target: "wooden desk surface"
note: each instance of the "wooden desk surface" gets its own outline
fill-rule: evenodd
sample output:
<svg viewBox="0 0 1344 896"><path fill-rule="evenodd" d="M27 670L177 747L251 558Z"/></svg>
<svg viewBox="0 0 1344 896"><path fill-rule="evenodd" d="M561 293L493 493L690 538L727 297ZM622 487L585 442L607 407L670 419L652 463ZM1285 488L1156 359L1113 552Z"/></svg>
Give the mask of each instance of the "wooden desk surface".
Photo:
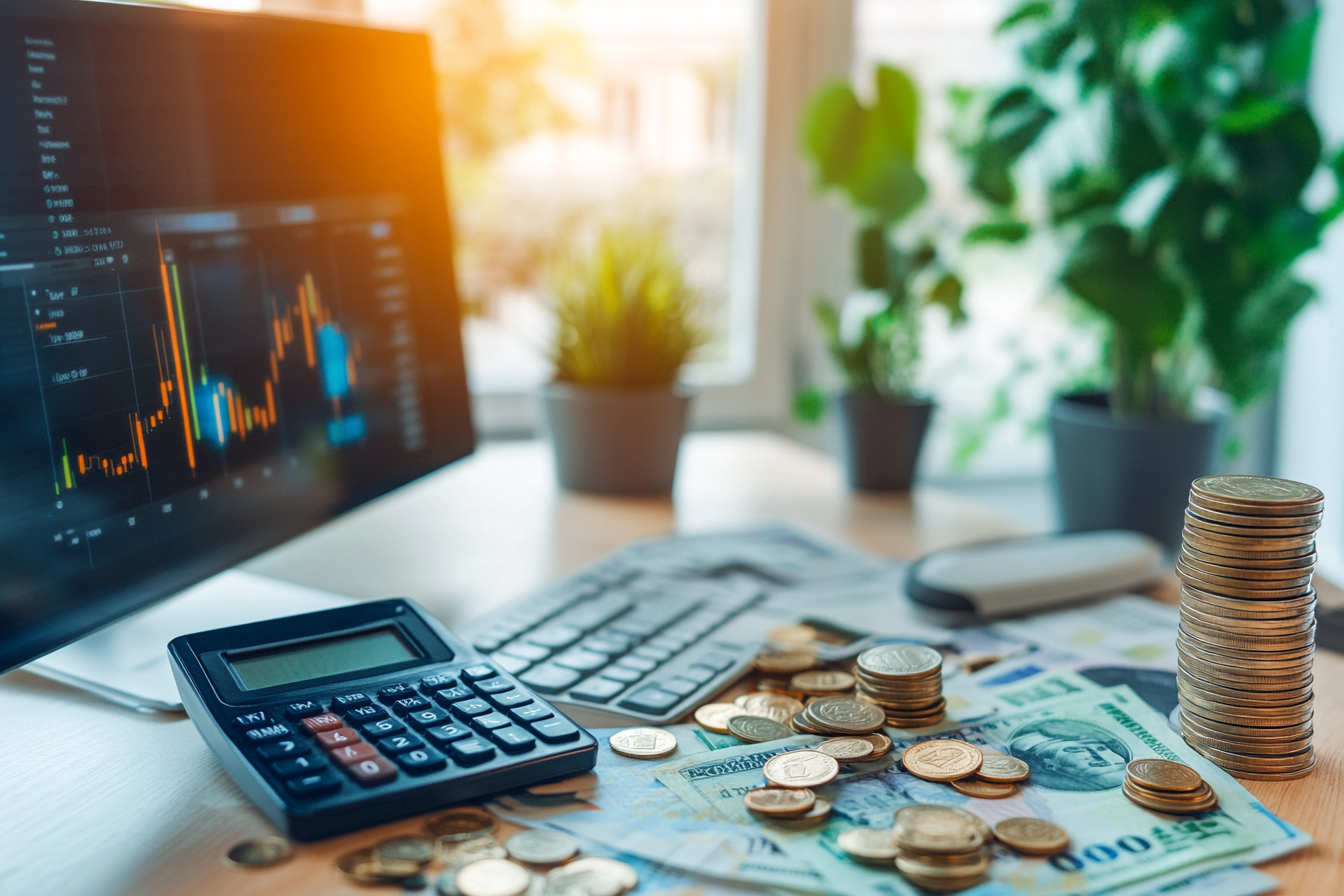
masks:
<svg viewBox="0 0 1344 896"><path fill-rule="evenodd" d="M972 502L937 489L918 488L912 497L855 496L845 492L839 470L828 457L776 437L762 434L705 434L687 439L674 500L621 500L563 494L555 490L548 450L542 442L489 445L474 457L247 564L252 571L359 597L404 595L416 598L452 626L485 613L636 538L709 530L784 520L887 556L908 558L940 547L1014 534L1016 525ZM331 871L335 855L383 836L414 830L418 822L406 821L298 848L295 860L260 873L224 868L220 855L235 840L270 832L270 824L241 796L184 716L139 715L20 671L0 677L0 753L7 761L0 783L0 894L80 896L358 892ZM1268 807L1316 837L1317 846L1266 866L1289 894L1336 894L1344 890L1344 721L1344 656L1322 652L1316 665L1316 774L1296 783L1245 782Z"/></svg>

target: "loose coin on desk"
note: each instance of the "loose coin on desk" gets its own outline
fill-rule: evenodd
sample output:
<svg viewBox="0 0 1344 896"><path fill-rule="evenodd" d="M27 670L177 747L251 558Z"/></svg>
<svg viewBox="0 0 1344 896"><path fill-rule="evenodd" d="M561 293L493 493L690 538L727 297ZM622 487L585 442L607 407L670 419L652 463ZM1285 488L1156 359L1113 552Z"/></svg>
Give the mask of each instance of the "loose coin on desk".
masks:
<svg viewBox="0 0 1344 896"><path fill-rule="evenodd" d="M342 875L358 883L374 885L396 883L419 875L422 867L418 862L399 860L386 860L378 858L372 849L366 848L348 852L338 857L335 867Z"/></svg>
<svg viewBox="0 0 1344 896"><path fill-rule="evenodd" d="M1158 758L1143 758L1130 761L1126 768L1126 775L1138 784L1152 789L1172 791L1194 791L1205 783L1197 771L1188 765Z"/></svg>
<svg viewBox="0 0 1344 896"><path fill-rule="evenodd" d="M1030 767L1023 761L1015 757L996 753L983 753L984 758L981 767L976 773L976 777L983 781L999 783L1012 783L1024 781L1030 776Z"/></svg>
<svg viewBox="0 0 1344 896"><path fill-rule="evenodd" d="M728 734L729 730L727 726L728 720L734 716L743 714L741 707L735 704L723 703L710 703L697 708L694 714L695 721L707 730L721 734Z"/></svg>
<svg viewBox="0 0 1344 896"><path fill-rule="evenodd" d="M848 855L861 862L886 865L890 865L897 856L898 852L892 829L857 827L845 831L837 838L836 845Z"/></svg>
<svg viewBox="0 0 1344 896"><path fill-rule="evenodd" d="M797 816L807 812L815 805L816 797L812 790L777 787L762 787L750 791L743 796L744 805L753 812L771 816Z"/></svg>
<svg viewBox="0 0 1344 896"><path fill-rule="evenodd" d="M521 832L512 836L505 842L504 846L510 857L517 861L535 865L555 865L570 859L578 853L579 845L573 837L560 831L534 829Z"/></svg>
<svg viewBox="0 0 1344 896"><path fill-rule="evenodd" d="M793 736L795 732L790 728L771 719L752 715L737 715L728 720L729 733L746 744L761 743Z"/></svg>
<svg viewBox="0 0 1344 896"><path fill-rule="evenodd" d="M374 856L381 861L405 861L414 862L422 866L433 860L435 855L435 845L431 840L415 835L406 835L383 840L373 847Z"/></svg>
<svg viewBox="0 0 1344 896"><path fill-rule="evenodd" d="M790 751L773 757L764 764L763 773L767 781L778 786L792 788L808 788L820 786L834 780L839 771L839 762L833 757L817 750L801 749Z"/></svg>
<svg viewBox="0 0 1344 896"><path fill-rule="evenodd" d="M1066 850L1070 841L1069 835L1062 827L1048 820L1029 817L1013 817L998 822L993 829L996 839L1023 854L1037 856L1048 856L1057 854Z"/></svg>
<svg viewBox="0 0 1344 896"><path fill-rule="evenodd" d="M931 740L917 743L906 749L900 760L907 771L914 776L933 782L946 782L969 777L977 773L983 763L984 755L978 748L964 741L950 740Z"/></svg>
<svg viewBox="0 0 1344 896"><path fill-rule="evenodd" d="M532 874L520 865L506 859L482 859L463 866L456 872L455 885L463 896L524 896L532 885Z"/></svg>
<svg viewBox="0 0 1344 896"><path fill-rule="evenodd" d="M565 888L563 884L555 886L556 882L577 875L584 875L583 889L576 891L585 895L595 892L609 892L612 886L619 887L614 892L619 893L628 892L638 887L639 877L635 869L623 862L607 858L597 857L585 857L548 872L547 878L552 886L547 893L564 892Z"/></svg>
<svg viewBox="0 0 1344 896"><path fill-rule="evenodd" d="M443 812L429 819L426 823L426 827L430 834L441 841L450 841L467 840L488 835L496 829L496 820L488 811L474 807L460 807Z"/></svg>
<svg viewBox="0 0 1344 896"><path fill-rule="evenodd" d="M677 745L675 736L662 729L647 727L639 727L620 731L610 736L609 743L613 751L625 757L639 759L660 759L669 756L676 751Z"/></svg>
<svg viewBox="0 0 1344 896"><path fill-rule="evenodd" d="M858 761L871 757L875 750L874 745L868 740L858 737L842 737L829 739L816 746L816 750L831 756L841 762Z"/></svg>
<svg viewBox="0 0 1344 896"><path fill-rule="evenodd" d="M1012 783L1004 783L982 780L978 777L974 777L953 780L949 782L953 788L964 795L982 799L1001 799L1013 796L1017 793L1017 786Z"/></svg>
<svg viewBox="0 0 1344 896"><path fill-rule="evenodd" d="M231 847L225 855L225 863L240 867L255 868L271 866L289 859L294 854L290 841L278 836L263 836L242 841Z"/></svg>

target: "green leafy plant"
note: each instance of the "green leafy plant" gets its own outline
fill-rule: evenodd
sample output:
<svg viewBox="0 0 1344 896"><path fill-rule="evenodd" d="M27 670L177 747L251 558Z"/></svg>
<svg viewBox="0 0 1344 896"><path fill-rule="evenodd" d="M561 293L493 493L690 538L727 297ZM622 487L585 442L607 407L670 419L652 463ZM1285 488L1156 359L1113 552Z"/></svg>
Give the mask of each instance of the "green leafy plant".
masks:
<svg viewBox="0 0 1344 896"><path fill-rule="evenodd" d="M1059 280L1068 291L1109 320L1110 406L1117 416L1190 416L1193 388L1211 381L1242 407L1276 384L1287 326L1314 294L1292 271L1293 262L1318 243L1323 229L1344 210L1344 199L1314 211L1304 204L1304 190L1321 165L1323 144L1303 95L1318 14L1278 0L1031 0L1005 17L998 30L1021 35L1026 77L987 101L963 140L971 187L988 202L992 214L967 239L1016 242L1041 225L1054 229L1068 245ZM1036 146L1039 168L1048 172L1044 220L1028 221L1018 196L1019 161ZM1338 183L1344 176L1344 154L1330 163Z"/></svg>
<svg viewBox="0 0 1344 896"><path fill-rule="evenodd" d="M682 263L663 228L655 226L604 227L597 235L590 249L576 251L556 265L550 278L556 324L551 351L556 381L603 387L653 387L673 385L684 362L708 339L708 332L700 323L701 296L685 279Z"/></svg>
<svg viewBox="0 0 1344 896"><path fill-rule="evenodd" d="M928 186L916 167L919 101L915 85L903 71L881 64L875 70L873 101L865 106L847 82L826 84L813 98L805 118L802 137L804 153L813 164L817 187L842 194L860 221L856 241L856 281L869 295L853 299L858 307L841 310L824 298L815 302L815 315L829 350L850 389L896 400L913 394L919 353L919 310L930 303L944 306L955 323L964 319L961 282L943 261L931 235L900 233L898 227L924 202ZM823 406L809 393L794 403L799 416L816 417Z"/></svg>

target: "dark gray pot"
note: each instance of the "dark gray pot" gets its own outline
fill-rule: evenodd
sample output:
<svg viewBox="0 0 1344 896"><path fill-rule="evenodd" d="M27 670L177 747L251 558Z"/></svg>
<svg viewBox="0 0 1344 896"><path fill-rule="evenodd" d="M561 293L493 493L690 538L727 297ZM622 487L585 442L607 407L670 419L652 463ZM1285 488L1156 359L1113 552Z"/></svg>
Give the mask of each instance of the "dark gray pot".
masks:
<svg viewBox="0 0 1344 896"><path fill-rule="evenodd" d="M1050 421L1054 450L1056 487L1061 528L1068 532L1122 528L1140 531L1160 541L1173 553L1180 548L1183 517L1192 480L1214 471L1218 439L1223 421L1218 417L1194 420L1150 419L1117 419L1111 414L1105 393L1080 393L1058 397L1051 408Z"/></svg>
<svg viewBox="0 0 1344 896"><path fill-rule="evenodd" d="M864 491L906 491L911 487L919 455L934 406L929 400L890 401L868 393L849 392L841 395L838 400L845 462L850 488Z"/></svg>
<svg viewBox="0 0 1344 896"><path fill-rule="evenodd" d="M611 388L578 386L567 383L549 383L543 389L543 402L553 448L558 481L564 488L575 491L622 495L654 495L671 493L680 441L685 429L690 397L671 388Z"/></svg>

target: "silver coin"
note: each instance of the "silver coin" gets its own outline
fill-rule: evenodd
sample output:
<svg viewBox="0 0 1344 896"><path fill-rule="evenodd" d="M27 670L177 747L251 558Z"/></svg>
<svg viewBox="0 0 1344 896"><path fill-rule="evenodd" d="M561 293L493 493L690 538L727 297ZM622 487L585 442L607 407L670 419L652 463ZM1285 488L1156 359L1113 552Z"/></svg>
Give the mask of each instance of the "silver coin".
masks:
<svg viewBox="0 0 1344 896"><path fill-rule="evenodd" d="M729 732L735 737L747 743L761 743L793 736L794 732L790 728L771 719L755 716L742 715L733 717L728 720Z"/></svg>
<svg viewBox="0 0 1344 896"><path fill-rule="evenodd" d="M518 861L536 865L554 865L566 861L578 853L579 847L577 842L572 836L559 831L535 829L521 832L512 836L503 844L510 857Z"/></svg>
<svg viewBox="0 0 1344 896"><path fill-rule="evenodd" d="M861 653L857 660L858 668L862 671L878 677L914 677L932 674L942 668L942 656L937 650L923 645L901 644L897 645L881 645L869 648Z"/></svg>
<svg viewBox="0 0 1344 896"><path fill-rule="evenodd" d="M242 841L231 847L225 855L226 862L237 867L265 867L277 864L291 858L293 851L290 842L283 837L275 836L263 836Z"/></svg>

